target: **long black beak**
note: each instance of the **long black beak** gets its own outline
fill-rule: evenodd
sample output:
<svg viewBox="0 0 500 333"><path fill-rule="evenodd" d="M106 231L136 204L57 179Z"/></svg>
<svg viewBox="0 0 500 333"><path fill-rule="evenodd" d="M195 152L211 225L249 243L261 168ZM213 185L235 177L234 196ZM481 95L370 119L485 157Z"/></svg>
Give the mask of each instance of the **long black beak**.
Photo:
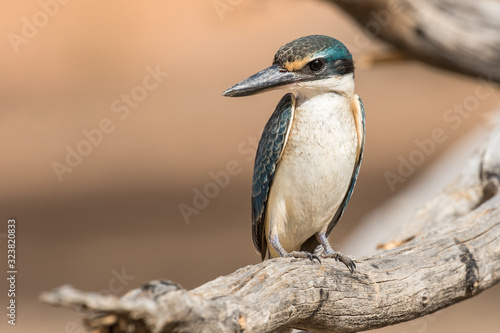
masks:
<svg viewBox="0 0 500 333"><path fill-rule="evenodd" d="M233 86L222 93L223 96L236 97L247 96L267 91L297 82L298 80L297 74L293 72L289 72L283 69L279 65L275 64L255 74Z"/></svg>

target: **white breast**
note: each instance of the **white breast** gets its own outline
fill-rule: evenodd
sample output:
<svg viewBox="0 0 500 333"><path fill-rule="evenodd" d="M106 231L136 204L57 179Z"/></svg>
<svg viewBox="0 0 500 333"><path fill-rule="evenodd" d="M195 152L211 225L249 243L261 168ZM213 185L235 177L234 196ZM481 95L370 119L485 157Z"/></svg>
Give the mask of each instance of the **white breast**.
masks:
<svg viewBox="0 0 500 333"><path fill-rule="evenodd" d="M357 148L357 133L351 107L351 99L332 92L321 94L308 98L297 97L297 103L292 127L270 191L266 215L266 235L277 234L280 242L287 252L299 250L301 244L315 233L326 229L346 194L353 172ZM270 247L271 255L274 258L278 254Z"/></svg>

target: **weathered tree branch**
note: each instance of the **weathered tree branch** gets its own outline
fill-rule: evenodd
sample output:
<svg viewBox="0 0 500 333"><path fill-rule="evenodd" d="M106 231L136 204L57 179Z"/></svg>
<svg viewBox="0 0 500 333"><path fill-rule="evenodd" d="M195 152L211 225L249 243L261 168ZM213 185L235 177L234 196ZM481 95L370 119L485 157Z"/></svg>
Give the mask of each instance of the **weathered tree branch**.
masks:
<svg viewBox="0 0 500 333"><path fill-rule="evenodd" d="M477 77L481 77L494 82L500 83L500 19L500 1L444 0L328 0L339 6L355 19L364 29L367 34L381 38L407 55L434 66Z"/></svg>
<svg viewBox="0 0 500 333"><path fill-rule="evenodd" d="M357 260L357 270L351 275L342 264L327 259L320 264L305 260L282 258L269 260L259 264L245 267L189 291L170 281L152 281L139 289L133 290L121 298L81 292L70 287L62 287L41 296L44 302L54 305L69 307L86 314L88 325L98 332L270 332L287 326L318 332L356 332L390 325L420 317L475 295L489 288L500 281L500 164L500 125L492 133L489 139L466 164L462 174L438 196L421 209L399 234L399 240L410 240L393 249L381 251L371 256Z"/></svg>

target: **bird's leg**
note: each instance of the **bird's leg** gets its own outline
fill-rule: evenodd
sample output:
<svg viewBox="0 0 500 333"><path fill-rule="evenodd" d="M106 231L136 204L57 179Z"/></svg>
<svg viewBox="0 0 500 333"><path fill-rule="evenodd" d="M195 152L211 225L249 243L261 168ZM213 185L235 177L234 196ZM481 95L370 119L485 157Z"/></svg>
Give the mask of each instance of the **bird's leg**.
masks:
<svg viewBox="0 0 500 333"><path fill-rule="evenodd" d="M277 235L274 235L269 238L270 239L269 244L279 255L281 257L307 258L308 259L312 261L317 260L319 264L321 262L320 258L316 255L306 251L300 251L286 252L286 251L281 244Z"/></svg>
<svg viewBox="0 0 500 333"><path fill-rule="evenodd" d="M323 247L324 248L323 257L328 258L333 258L344 263L351 273L352 274L356 267L355 263L349 258L339 253L334 251L329 242L324 232L317 232L316 236L318 240Z"/></svg>

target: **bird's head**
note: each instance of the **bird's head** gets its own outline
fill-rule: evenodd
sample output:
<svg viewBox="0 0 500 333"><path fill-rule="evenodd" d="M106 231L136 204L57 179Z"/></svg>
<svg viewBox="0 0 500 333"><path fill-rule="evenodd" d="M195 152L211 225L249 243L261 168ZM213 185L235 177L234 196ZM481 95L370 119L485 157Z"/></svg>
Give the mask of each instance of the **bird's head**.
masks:
<svg viewBox="0 0 500 333"><path fill-rule="evenodd" d="M344 44L334 38L322 35L312 35L299 38L281 47L275 55L272 65L242 81L223 92L224 96L236 97L251 95L279 88L288 88L304 90L330 90L342 93L346 90L353 91L353 78L354 68L352 56Z"/></svg>

